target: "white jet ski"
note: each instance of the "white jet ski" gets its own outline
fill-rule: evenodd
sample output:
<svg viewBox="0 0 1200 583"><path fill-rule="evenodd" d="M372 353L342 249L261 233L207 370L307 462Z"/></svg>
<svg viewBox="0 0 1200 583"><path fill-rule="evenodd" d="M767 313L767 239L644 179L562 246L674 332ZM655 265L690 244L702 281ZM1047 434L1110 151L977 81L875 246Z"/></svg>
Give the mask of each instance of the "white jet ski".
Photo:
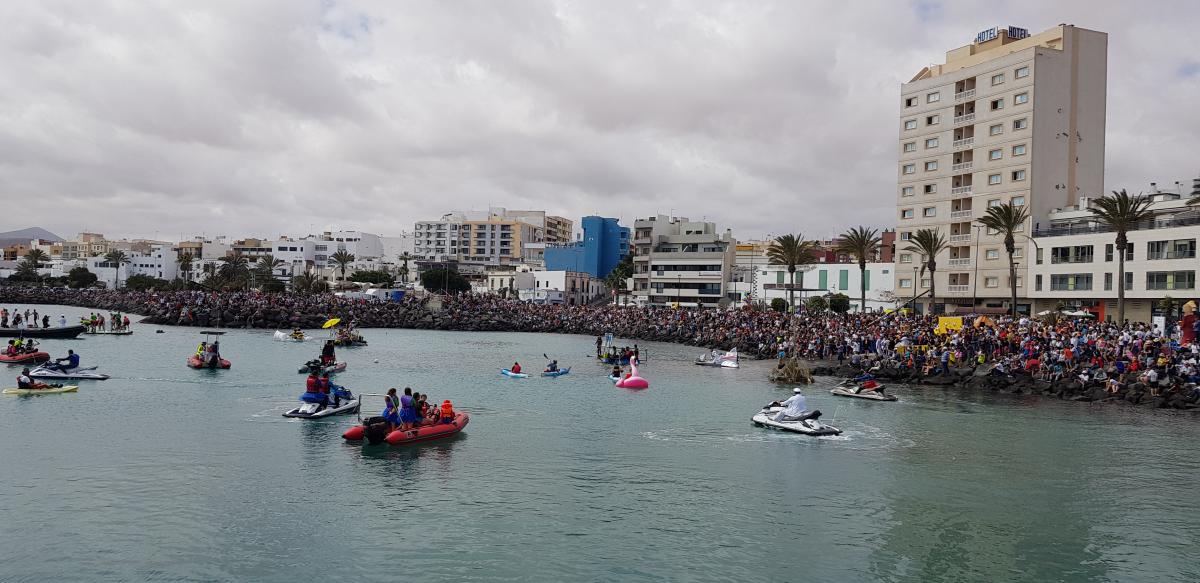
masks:
<svg viewBox="0 0 1200 583"><path fill-rule="evenodd" d="M728 368L739 368L740 366L737 348L722 354L715 350L710 354L706 355L702 355L696 359L695 364L700 366L704 366Z"/></svg>
<svg viewBox="0 0 1200 583"><path fill-rule="evenodd" d="M800 421L773 421L774 415L784 409L780 407L767 407L752 417L752 421L755 425L791 432L814 436L823 436L838 435L842 433L840 429L820 422L816 419L807 419Z"/></svg>
<svg viewBox="0 0 1200 583"><path fill-rule="evenodd" d="M303 402L300 406L283 413L284 417L307 419L317 419L345 413L354 413L358 411L362 402L358 396L353 396L348 399L343 398L339 406L335 408L332 403L328 406L318 403Z"/></svg>
<svg viewBox="0 0 1200 583"><path fill-rule="evenodd" d="M881 384L876 384L875 388L871 390L864 390L856 392L857 386L848 384L853 382L852 379L847 379L831 390L831 395L880 401L898 401L897 397L893 395L884 394L885 385Z"/></svg>
<svg viewBox="0 0 1200 583"><path fill-rule="evenodd" d="M44 379L73 380L79 379L90 380L105 380L110 378L108 375L95 372L96 366L75 368L71 369L63 370L54 369L43 366L39 366L31 371L29 375L31 378Z"/></svg>

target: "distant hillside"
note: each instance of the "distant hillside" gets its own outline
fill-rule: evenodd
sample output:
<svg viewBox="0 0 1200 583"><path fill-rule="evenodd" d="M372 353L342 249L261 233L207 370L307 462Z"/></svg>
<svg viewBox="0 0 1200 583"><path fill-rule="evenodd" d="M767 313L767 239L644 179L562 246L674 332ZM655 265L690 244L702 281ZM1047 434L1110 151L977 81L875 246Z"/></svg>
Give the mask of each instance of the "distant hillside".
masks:
<svg viewBox="0 0 1200 583"><path fill-rule="evenodd" d="M49 231L39 227L31 227L29 228L6 232L0 232L0 247L4 247L17 244L27 244L34 239L39 239L48 240L54 242L62 242L62 238Z"/></svg>

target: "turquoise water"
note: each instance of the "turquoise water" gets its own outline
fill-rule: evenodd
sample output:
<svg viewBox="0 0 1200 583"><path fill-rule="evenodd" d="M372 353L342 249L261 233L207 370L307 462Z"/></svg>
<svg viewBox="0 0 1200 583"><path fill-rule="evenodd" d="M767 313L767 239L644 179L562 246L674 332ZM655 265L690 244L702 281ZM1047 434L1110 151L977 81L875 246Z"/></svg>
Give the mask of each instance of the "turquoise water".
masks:
<svg viewBox="0 0 1200 583"><path fill-rule="evenodd" d="M594 338L555 335L365 330L370 347L338 351L350 367L337 381L361 393L409 386L472 412L468 429L455 439L406 448L365 448L339 439L354 416L304 422L280 417L303 388L297 369L320 345L274 342L269 331L231 331L221 340L230 371L192 371L182 364L199 339L197 329L136 325L134 336L44 342L55 356L71 347L115 378L104 382L81 381L79 394L0 398L0 581L318 581L419 579L429 581L1194 581L1200 579L1200 501L1194 452L1200 421L1181 414L896 387L902 402L891 404L836 399L818 386L808 389L809 401L846 432L838 438L816 439L755 428L748 419L764 403L790 393L765 381L769 363L747 363L737 371L692 366L699 349L646 343L648 391L617 390L591 358ZM560 379L507 379L497 373L516 359L529 369L540 369L545 351L573 371ZM82 310L52 308L71 317ZM382 408L377 397L363 411Z"/></svg>

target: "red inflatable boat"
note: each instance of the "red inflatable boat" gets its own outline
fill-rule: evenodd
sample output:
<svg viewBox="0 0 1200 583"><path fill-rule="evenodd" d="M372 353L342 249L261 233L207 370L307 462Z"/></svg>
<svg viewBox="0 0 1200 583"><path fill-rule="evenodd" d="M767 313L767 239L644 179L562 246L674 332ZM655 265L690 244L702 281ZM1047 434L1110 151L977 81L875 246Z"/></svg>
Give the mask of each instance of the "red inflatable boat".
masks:
<svg viewBox="0 0 1200 583"><path fill-rule="evenodd" d="M454 421L450 423L439 423L435 425L428 425L406 430L396 430L386 434L382 441L392 445L399 445L415 443L448 437L458 433L464 429L468 423L470 418L467 412L457 412ZM349 429L343 434L343 438L349 441L360 441L367 437L367 425L359 425ZM370 423L375 418L366 420Z"/></svg>
<svg viewBox="0 0 1200 583"><path fill-rule="evenodd" d="M203 362L198 356L193 355L187 359L187 366L194 369L200 369L211 368ZM219 369L229 369L231 366L231 362L223 358L219 362Z"/></svg>
<svg viewBox="0 0 1200 583"><path fill-rule="evenodd" d="M0 363L13 364L30 364L44 362L50 360L50 354L45 352L34 352L11 356L0 354Z"/></svg>

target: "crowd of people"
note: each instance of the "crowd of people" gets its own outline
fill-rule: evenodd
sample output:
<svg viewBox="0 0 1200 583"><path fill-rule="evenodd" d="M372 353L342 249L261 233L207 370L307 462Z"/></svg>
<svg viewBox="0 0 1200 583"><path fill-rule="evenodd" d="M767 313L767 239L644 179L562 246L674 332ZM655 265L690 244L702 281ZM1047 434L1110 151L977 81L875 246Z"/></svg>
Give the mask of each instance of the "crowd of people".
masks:
<svg viewBox="0 0 1200 583"><path fill-rule="evenodd" d="M432 405L428 402L428 395L415 392L409 387L405 387L402 394L398 394L397 388L390 388L385 397L385 407L380 415L389 423L389 431L398 429L406 430L428 425L433 425L453 422L455 418L452 402L448 399L443 401L440 406Z"/></svg>

